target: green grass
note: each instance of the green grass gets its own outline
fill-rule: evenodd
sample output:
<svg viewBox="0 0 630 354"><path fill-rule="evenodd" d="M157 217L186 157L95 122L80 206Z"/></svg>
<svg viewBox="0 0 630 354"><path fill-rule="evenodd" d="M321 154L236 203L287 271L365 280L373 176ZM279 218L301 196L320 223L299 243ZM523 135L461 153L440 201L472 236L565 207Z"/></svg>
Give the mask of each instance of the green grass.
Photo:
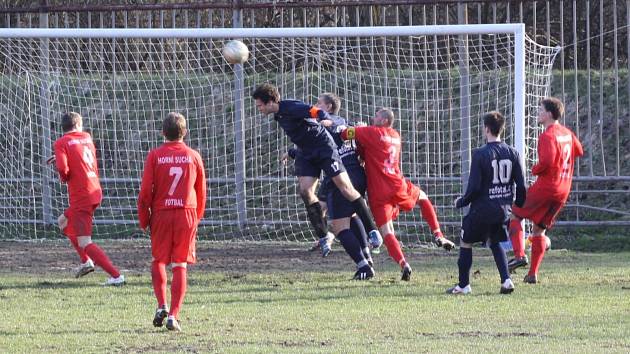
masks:
<svg viewBox="0 0 630 354"><path fill-rule="evenodd" d="M630 253L598 254L551 251L543 264L539 285L521 284L522 272L515 276L517 289L511 296L499 295L498 276L488 251L475 249L472 281L473 295L453 297L443 294L444 290L454 284L457 276L456 256L436 256L422 250L407 250L415 271L411 283L400 283L398 269L382 253L377 260L379 271L377 280L366 282L350 281L351 267L338 247L331 257L337 263L319 272L321 260L315 255L308 256L317 264L309 267L309 259L295 260L282 271L247 273L226 272L192 268L189 274L189 289L181 315L182 333L173 333L150 325L155 305L149 275L145 268L127 272L128 285L120 288L104 288L97 284L106 277L100 272L77 280L53 270L47 275L23 274L5 269L0 275L0 302L3 306L0 324L0 352L209 352L401 352L630 352Z"/></svg>

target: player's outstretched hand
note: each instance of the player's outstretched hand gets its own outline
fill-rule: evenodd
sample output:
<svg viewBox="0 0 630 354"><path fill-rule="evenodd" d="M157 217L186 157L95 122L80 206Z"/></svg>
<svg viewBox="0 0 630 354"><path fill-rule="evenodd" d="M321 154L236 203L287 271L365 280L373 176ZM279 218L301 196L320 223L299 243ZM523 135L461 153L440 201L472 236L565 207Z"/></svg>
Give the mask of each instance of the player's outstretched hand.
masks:
<svg viewBox="0 0 630 354"><path fill-rule="evenodd" d="M444 237L436 237L434 240L437 246L440 247L444 248L447 251L449 251L455 248L455 244L449 240Z"/></svg>
<svg viewBox="0 0 630 354"><path fill-rule="evenodd" d="M326 119L325 120L321 120L320 123L321 125L325 127L329 127L333 125L333 121Z"/></svg>
<svg viewBox="0 0 630 354"><path fill-rule="evenodd" d="M55 163L55 161L56 159L54 155L46 159L46 163L47 165L51 165L51 164Z"/></svg>

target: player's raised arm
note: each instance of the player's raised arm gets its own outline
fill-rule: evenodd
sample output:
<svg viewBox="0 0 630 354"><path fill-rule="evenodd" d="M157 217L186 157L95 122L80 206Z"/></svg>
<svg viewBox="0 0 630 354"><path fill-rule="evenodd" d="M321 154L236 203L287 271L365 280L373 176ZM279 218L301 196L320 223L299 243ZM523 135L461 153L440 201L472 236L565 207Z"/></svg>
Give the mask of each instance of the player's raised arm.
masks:
<svg viewBox="0 0 630 354"><path fill-rule="evenodd" d="M524 176L523 172L523 168L520 157L517 152L515 158L517 162L513 164L512 173L512 178L516 185L516 194L514 204L519 207L521 207L524 205L526 198L526 189Z"/></svg>
<svg viewBox="0 0 630 354"><path fill-rule="evenodd" d="M153 199L154 178L153 174L154 166L154 158L152 153L150 151L145 161L144 169L138 201L137 205L140 228L144 230L149 226L151 214L151 207Z"/></svg>
<svg viewBox="0 0 630 354"><path fill-rule="evenodd" d="M481 163L481 159L478 152L475 152L472 157L470 171L466 193L462 197L457 200L456 205L457 208L461 208L468 205L475 199L479 192L481 188L482 170Z"/></svg>
<svg viewBox="0 0 630 354"><path fill-rule="evenodd" d="M205 174L203 163L201 157L197 154L197 177L195 181L194 188L196 193L197 205L197 218L199 222L203 218L205 210L207 189Z"/></svg>

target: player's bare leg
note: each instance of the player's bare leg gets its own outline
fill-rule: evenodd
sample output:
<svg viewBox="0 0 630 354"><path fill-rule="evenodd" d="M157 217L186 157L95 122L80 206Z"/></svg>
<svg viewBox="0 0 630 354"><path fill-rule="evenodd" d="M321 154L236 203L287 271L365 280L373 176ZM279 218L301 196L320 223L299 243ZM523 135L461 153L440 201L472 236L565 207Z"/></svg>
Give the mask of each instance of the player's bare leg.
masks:
<svg viewBox="0 0 630 354"><path fill-rule="evenodd" d="M332 237L328 235L327 224L321 204L317 197L315 192L318 182L318 178L310 176L299 176L298 179L299 189L299 193L305 205L308 218L318 238L318 245L321 250L323 258L324 257L328 256L331 251Z"/></svg>
<svg viewBox="0 0 630 354"><path fill-rule="evenodd" d="M364 255L358 238L351 229L350 223L351 217L345 217L347 218L333 219L332 222L332 229L344 248L346 252L353 260L357 266L357 270L354 276L354 280L368 280L374 277L374 271Z"/></svg>
<svg viewBox="0 0 630 354"><path fill-rule="evenodd" d="M409 281L411 276L412 270L405 258L403 252L397 239L394 232L393 222L391 220L382 225L379 228L381 233L385 235L383 241L390 256L401 268L401 280L405 281Z"/></svg>
<svg viewBox="0 0 630 354"><path fill-rule="evenodd" d="M539 226L534 224L532 230L532 235L530 236L532 244L531 257L531 262L529 271L524 280L525 283L533 284L537 283L537 276L540 265L542 262L546 249L546 242L545 229Z"/></svg>
<svg viewBox="0 0 630 354"><path fill-rule="evenodd" d="M348 174L344 171L338 175L331 178L344 197L353 204L355 211L363 223L368 233L371 245L375 249L381 246L383 240L380 233L375 224L370 211L365 200L357 190L353 186Z"/></svg>
<svg viewBox="0 0 630 354"><path fill-rule="evenodd" d="M171 308L167 320L166 326L168 330L182 331L178 321L179 316L178 315L183 302L187 287L187 263L171 263L173 275L171 285Z"/></svg>
<svg viewBox="0 0 630 354"><path fill-rule="evenodd" d="M452 294L456 295L459 294L464 295L472 292L469 279L470 270L472 266L472 244L467 243L463 241L460 241L459 256L457 264L459 269L459 280L458 284L451 288L446 291L447 294Z"/></svg>
<svg viewBox="0 0 630 354"><path fill-rule="evenodd" d="M116 286L123 285L125 282L124 276L120 274L118 270L111 262L109 258L102 249L92 242L91 236L78 236L77 239L79 245L93 261L97 265L100 267L110 275L110 278L102 285L111 285Z"/></svg>
<svg viewBox="0 0 630 354"><path fill-rule="evenodd" d="M441 230L434 207L430 200L424 191L421 190L416 205L420 208L422 216L429 226L434 236L434 241L438 247L441 247L448 251L455 248L455 244L449 240L445 238Z"/></svg>
<svg viewBox="0 0 630 354"><path fill-rule="evenodd" d="M510 240L512 244L514 254L514 258L509 261L508 266L510 273L514 272L518 268L527 266L529 263L526 255L525 254L525 246L523 230L522 225L522 219L511 213L510 217L509 232Z"/></svg>

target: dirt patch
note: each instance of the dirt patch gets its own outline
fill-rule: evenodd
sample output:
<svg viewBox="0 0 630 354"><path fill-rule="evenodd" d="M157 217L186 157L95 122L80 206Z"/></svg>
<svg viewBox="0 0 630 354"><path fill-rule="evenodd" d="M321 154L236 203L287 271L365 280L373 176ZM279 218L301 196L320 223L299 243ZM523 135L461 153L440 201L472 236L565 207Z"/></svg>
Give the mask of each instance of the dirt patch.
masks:
<svg viewBox="0 0 630 354"><path fill-rule="evenodd" d="M198 263L194 265L194 269L203 271L224 272L239 274L284 271L304 271L351 270L355 266L339 244L334 244L334 251L326 258L322 258L318 251L309 252L310 244L300 243L254 242L199 242L197 246ZM71 245L66 240L28 241L0 241L0 272L10 273L43 274L69 272L79 264L79 259ZM127 240L107 241L97 240L96 243L100 245L116 265L125 272L136 273L147 273L150 269L151 253L149 240ZM427 257L456 257L456 252L445 253L440 250L417 247L404 250L412 265L415 259L422 257L425 264ZM375 259L376 266L389 261L386 254L382 254Z"/></svg>

